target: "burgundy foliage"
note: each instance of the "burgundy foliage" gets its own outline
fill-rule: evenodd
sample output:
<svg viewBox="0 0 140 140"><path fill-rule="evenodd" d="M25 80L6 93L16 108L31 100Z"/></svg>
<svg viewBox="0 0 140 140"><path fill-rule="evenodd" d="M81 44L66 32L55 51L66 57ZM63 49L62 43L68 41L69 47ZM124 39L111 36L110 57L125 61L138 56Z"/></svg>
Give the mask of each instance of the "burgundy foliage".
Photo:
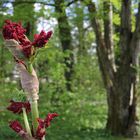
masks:
<svg viewBox="0 0 140 140"><path fill-rule="evenodd" d="M8 110L14 112L12 113L18 114L22 113L22 108L25 108L27 113L31 111L30 103L28 102L16 102L12 100L10 101L11 103L7 108Z"/></svg>
<svg viewBox="0 0 140 140"><path fill-rule="evenodd" d="M15 121L11 121L9 125L9 127L13 129L15 132L19 133L21 131L25 132L20 123L16 120Z"/></svg>
<svg viewBox="0 0 140 140"><path fill-rule="evenodd" d="M39 119L41 118L36 119L38 120L38 125L39 123L36 133L36 138L40 140L42 139L42 138L46 133L45 132L45 128L49 127L51 122L53 119L54 118L58 116L58 114L56 113L49 113L45 119Z"/></svg>
<svg viewBox="0 0 140 140"><path fill-rule="evenodd" d="M45 122L45 126L46 128L50 126L51 121L56 117L59 115L56 113L49 113L45 119L44 122Z"/></svg>
<svg viewBox="0 0 140 140"><path fill-rule="evenodd" d="M34 36L34 40L33 45L36 47L40 48L44 46L48 41L52 35L52 31L47 32L47 34L43 29L40 34L35 34Z"/></svg>
<svg viewBox="0 0 140 140"><path fill-rule="evenodd" d="M6 39L14 39L19 43L20 47L21 49L22 47L23 53L28 59L31 55L32 53L32 47L31 43L27 38L25 35L26 31L22 26L20 22L18 23L13 22L9 20L7 20L6 19L5 24L3 27L3 31L2 32L5 40Z"/></svg>
<svg viewBox="0 0 140 140"><path fill-rule="evenodd" d="M38 126L36 133L36 138L40 140L41 140L46 133L45 130L45 124L43 119L38 118L37 120L39 125Z"/></svg>
<svg viewBox="0 0 140 140"><path fill-rule="evenodd" d="M29 58L34 54L34 50L32 46L32 45L38 48L42 48L48 41L52 35L52 31L47 32L47 34L43 29L40 34L36 34L34 35L34 39L33 43L27 38L25 34L26 32L26 31L22 26L20 22L18 23L13 22L9 20L7 20L6 19L5 24L3 27L3 31L2 31L4 39L14 39L18 42L20 46L18 47L22 48L23 53L25 56L25 57Z"/></svg>

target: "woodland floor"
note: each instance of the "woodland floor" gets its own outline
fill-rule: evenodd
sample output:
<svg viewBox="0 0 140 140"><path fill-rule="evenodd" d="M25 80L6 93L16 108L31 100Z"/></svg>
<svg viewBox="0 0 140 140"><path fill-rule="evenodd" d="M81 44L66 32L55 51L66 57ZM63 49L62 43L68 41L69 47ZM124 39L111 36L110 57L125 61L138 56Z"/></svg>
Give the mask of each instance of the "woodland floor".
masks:
<svg viewBox="0 0 140 140"><path fill-rule="evenodd" d="M52 96L52 94L46 94L45 92L45 88L41 90L40 96L39 107L41 111L40 112L40 116L45 117L45 115L49 112L57 112L60 116L53 121L51 127L47 129L47 134L46 139L51 140L132 140L132 139L117 138L113 137L108 133L104 130L106 122L107 107L106 103L105 92L104 90L99 93L94 93L94 95L90 93L78 93L62 94L58 96ZM22 123L22 119L18 115L14 115L10 112L8 112L5 108L7 107L9 99L13 98L13 93L15 97L15 95L17 91L14 85L11 86L11 88L7 87L9 85L5 85L5 87L2 87L3 91L1 95L0 94L2 100L0 100L0 140L20 140L20 139L8 126L8 121L16 119L20 120ZM135 138L134 140L139 140L139 138Z"/></svg>

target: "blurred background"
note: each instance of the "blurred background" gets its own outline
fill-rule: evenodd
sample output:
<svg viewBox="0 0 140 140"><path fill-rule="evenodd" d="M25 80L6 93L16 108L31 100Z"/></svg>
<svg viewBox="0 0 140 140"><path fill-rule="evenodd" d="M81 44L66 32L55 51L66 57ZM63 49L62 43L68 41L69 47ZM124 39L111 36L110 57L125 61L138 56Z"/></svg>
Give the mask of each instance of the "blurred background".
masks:
<svg viewBox="0 0 140 140"><path fill-rule="evenodd" d="M106 91L101 76L98 64L98 60L96 54L96 49L95 35L89 19L89 13L86 5L78 0L72 1L74 0L0 0L0 140L20 140L20 137L17 135L9 128L8 123L11 120L17 119L22 121L21 117L6 110L10 100L12 99L21 101L24 100L24 94L21 88L20 81L17 68L16 68L14 60L8 49L4 45L4 41L2 35L2 28L6 19L9 19L15 22L21 21L23 26L27 30L26 34L31 41L35 33L39 33L42 29L46 31L53 30L53 36L47 45L47 49L42 50L36 59L34 66L37 72L40 82L39 107L41 119L45 117L48 112L57 112L60 116L54 120L51 126L47 130L47 139L52 140L111 140L120 140L124 138L115 138L105 131L107 116L107 106ZM113 21L117 25L121 22L117 11ZM113 5L116 9L120 9L120 3L118 0L114 0ZM117 45L118 39L117 34L114 34L115 45ZM96 5L99 6L100 2L95 0ZM117 55L117 48L116 53Z"/></svg>

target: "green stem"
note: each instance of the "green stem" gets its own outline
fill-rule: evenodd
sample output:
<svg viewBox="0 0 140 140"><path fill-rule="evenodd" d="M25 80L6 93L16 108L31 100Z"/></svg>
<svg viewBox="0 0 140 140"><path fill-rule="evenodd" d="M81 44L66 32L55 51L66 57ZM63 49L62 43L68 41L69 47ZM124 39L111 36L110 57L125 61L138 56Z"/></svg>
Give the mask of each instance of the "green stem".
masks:
<svg viewBox="0 0 140 140"><path fill-rule="evenodd" d="M26 130L28 134L32 137L31 131L28 120L27 114L25 108L22 108L23 112L23 116Z"/></svg>
<svg viewBox="0 0 140 140"><path fill-rule="evenodd" d="M45 140L45 136L41 139L44 140Z"/></svg>
<svg viewBox="0 0 140 140"><path fill-rule="evenodd" d="M37 118L39 118L38 107L38 102L36 101L32 101L30 102L31 106L31 110L32 118L32 122L34 134L35 134L38 126Z"/></svg>
<svg viewBox="0 0 140 140"><path fill-rule="evenodd" d="M35 135L38 125L37 118L39 118L38 106L38 102L36 101L31 101L30 103L31 105L31 109L32 119L33 129ZM45 140L45 136L41 139L44 140Z"/></svg>
<svg viewBox="0 0 140 140"><path fill-rule="evenodd" d="M33 67L31 62L29 62L31 61L27 62L27 68L28 72L32 74Z"/></svg>

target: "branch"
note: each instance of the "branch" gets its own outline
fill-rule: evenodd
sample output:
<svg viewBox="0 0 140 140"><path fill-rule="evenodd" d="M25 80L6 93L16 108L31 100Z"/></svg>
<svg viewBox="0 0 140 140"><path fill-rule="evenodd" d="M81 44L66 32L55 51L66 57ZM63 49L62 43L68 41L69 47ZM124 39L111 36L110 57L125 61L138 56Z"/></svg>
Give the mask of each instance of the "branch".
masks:
<svg viewBox="0 0 140 140"><path fill-rule="evenodd" d="M139 62L139 58L140 46L140 4L139 2L138 12L136 18L136 26L135 30L133 34L131 45L132 51L131 52L133 53L132 56L133 65L138 65L139 64L138 60Z"/></svg>
<svg viewBox="0 0 140 140"><path fill-rule="evenodd" d="M99 59L100 59L99 61L101 70L103 74L103 78L104 76L106 77L108 77L105 79L108 79L108 84L110 79L110 81L113 81L114 79L114 73L115 71L111 62L108 56L108 54L105 42L102 34L101 25L97 16L97 12L96 10L95 3L94 3L90 0L88 4L87 3L88 9L89 11L91 15L90 14L91 20L90 18L92 26L94 29L96 36L97 46L98 44L97 50L97 54ZM104 75L109 75L107 76Z"/></svg>
<svg viewBox="0 0 140 140"><path fill-rule="evenodd" d="M14 3L15 5L24 4L32 4L39 3L45 5L51 6L55 6L56 5L52 3L48 3L44 1L35 1L37 0L31 1L26 1L28 0L21 1L23 0L19 1L15 1L3 0L5 1L1 1L1 3ZM79 0L73 0L65 5L68 7L72 4L78 1Z"/></svg>
<svg viewBox="0 0 140 140"><path fill-rule="evenodd" d="M121 24L122 28L126 28L127 30L131 31L131 0L122 0L121 16Z"/></svg>
<svg viewBox="0 0 140 140"><path fill-rule="evenodd" d="M90 14L91 18L91 23L95 31L97 40L101 40L99 41L103 40L103 37L101 31L101 26L99 21L96 17L97 12L96 11L95 3L91 2L89 2L88 6L87 4L88 8L88 9L91 15Z"/></svg>
<svg viewBox="0 0 140 140"><path fill-rule="evenodd" d="M31 1L26 0L22 1L23 0L19 1L13 1L5 0L0 2L5 3L13 3L14 5L25 4L33 4L37 3L50 6L54 6L56 5L52 3L48 3L44 1L35 1L37 0Z"/></svg>
<svg viewBox="0 0 140 140"><path fill-rule="evenodd" d="M114 55L113 40L113 21L112 23L113 18L111 17L113 17L112 8L112 4L109 2L106 1L103 3L104 7L104 37L107 50L109 59L111 60L112 64L114 67L115 69L114 59Z"/></svg>
<svg viewBox="0 0 140 140"><path fill-rule="evenodd" d="M79 0L73 0L67 4L67 7L74 3L78 1Z"/></svg>
<svg viewBox="0 0 140 140"><path fill-rule="evenodd" d="M113 46L113 38L112 37L113 33L112 18L112 7L111 3L107 2L104 2L104 33L105 31L104 35L106 46L109 50L111 50Z"/></svg>
<svg viewBox="0 0 140 140"><path fill-rule="evenodd" d="M122 53L125 53L129 48L131 37L131 0L122 0L121 16L121 26L120 39L120 43L122 51Z"/></svg>
<svg viewBox="0 0 140 140"><path fill-rule="evenodd" d="M140 4L139 2L138 12L136 16L136 28L133 34L135 35L133 35L135 39L136 38L139 38L140 40L140 35L139 37L140 33Z"/></svg>

